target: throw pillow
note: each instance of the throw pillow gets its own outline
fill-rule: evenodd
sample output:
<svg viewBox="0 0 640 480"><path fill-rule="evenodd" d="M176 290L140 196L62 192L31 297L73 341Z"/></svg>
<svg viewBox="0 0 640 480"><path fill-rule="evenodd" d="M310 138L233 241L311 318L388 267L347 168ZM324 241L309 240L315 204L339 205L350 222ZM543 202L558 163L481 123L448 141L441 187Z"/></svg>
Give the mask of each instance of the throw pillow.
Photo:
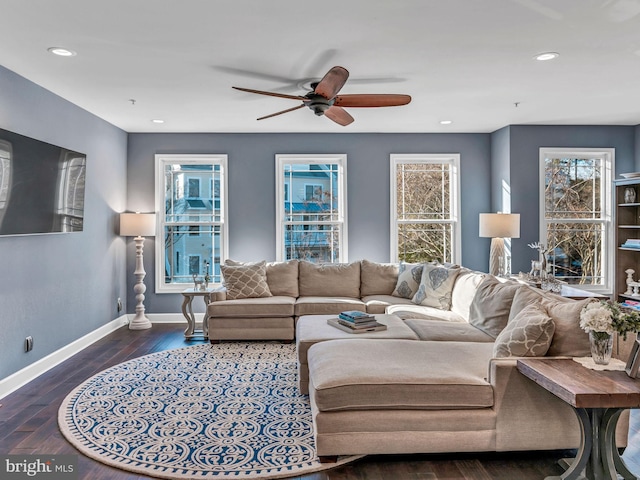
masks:
<svg viewBox="0 0 640 480"><path fill-rule="evenodd" d="M363 259L361 262L361 284L360 288L362 297L373 295L390 295L393 291L396 285L398 276L398 265L395 263L377 263Z"/></svg>
<svg viewBox="0 0 640 480"><path fill-rule="evenodd" d="M513 281L506 281L502 282L493 275L486 275L479 285L475 293L469 309L469 323L495 339L505 327L509 319L512 303L517 290L523 285Z"/></svg>
<svg viewBox="0 0 640 480"><path fill-rule="evenodd" d="M396 286L391 295L408 299L412 299L417 291L420 284L424 264L414 264L401 262L399 266L397 281Z"/></svg>
<svg viewBox="0 0 640 480"><path fill-rule="evenodd" d="M590 355L589 335L579 327L580 313L583 307L592 300L588 299L582 300L569 299L525 285L519 289L514 297L509 319L513 319L518 313L531 303L537 303L542 305L554 321L555 331L551 345L548 352L548 356L567 356L578 357Z"/></svg>
<svg viewBox="0 0 640 480"><path fill-rule="evenodd" d="M555 324L543 306L539 304L531 304L526 307L508 323L496 339L494 346L493 354L495 358L504 357L544 356L550 347L555 329Z"/></svg>
<svg viewBox="0 0 640 480"><path fill-rule="evenodd" d="M443 310L450 310L453 287L461 267L455 266L448 268L442 264L424 264L420 284L417 291L412 299L412 302L420 305L433 307Z"/></svg>
<svg viewBox="0 0 640 480"><path fill-rule="evenodd" d="M255 298L268 297L272 296L266 280L266 266L264 261L255 264L239 265L220 265L225 287L227 291L226 298L232 300L246 298Z"/></svg>
<svg viewBox="0 0 640 480"><path fill-rule="evenodd" d="M298 259L293 259L285 262L270 262L266 263L266 271L267 283L272 296L284 296L299 297L298 282ZM225 259L225 265L255 265L261 262L242 262L229 259Z"/></svg>

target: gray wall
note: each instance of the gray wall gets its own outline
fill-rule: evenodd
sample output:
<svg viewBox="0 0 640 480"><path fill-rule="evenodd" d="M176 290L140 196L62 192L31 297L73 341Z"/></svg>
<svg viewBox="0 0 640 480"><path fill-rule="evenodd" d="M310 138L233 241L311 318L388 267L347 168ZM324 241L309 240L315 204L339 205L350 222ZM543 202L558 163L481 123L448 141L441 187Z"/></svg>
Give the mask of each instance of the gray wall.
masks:
<svg viewBox="0 0 640 480"><path fill-rule="evenodd" d="M0 379L8 376L116 318L116 298L126 296L125 241L117 236L115 225L116 213L125 209L126 191L126 156L127 134L121 130L0 66L0 128L87 154L87 169L84 231L76 233L23 236L0 236L0 247ZM22 348L27 335L34 337L34 349L27 354Z"/></svg>
<svg viewBox="0 0 640 480"><path fill-rule="evenodd" d="M229 222L230 258L247 261L275 259L275 153L347 153L349 260L367 259L382 262L389 261L390 241L390 153L461 153L462 227L462 263L470 268L485 269L488 262L489 239L478 239L478 213L488 211L490 204L490 136L486 134L129 134L128 187L130 208L149 211L154 207L154 153L228 153L229 183ZM179 294L154 294L153 241L145 242L146 297L145 304L148 313L179 312L182 298ZM133 278L128 276L129 310L135 306L133 295ZM129 254L127 270L134 271L134 258Z"/></svg>

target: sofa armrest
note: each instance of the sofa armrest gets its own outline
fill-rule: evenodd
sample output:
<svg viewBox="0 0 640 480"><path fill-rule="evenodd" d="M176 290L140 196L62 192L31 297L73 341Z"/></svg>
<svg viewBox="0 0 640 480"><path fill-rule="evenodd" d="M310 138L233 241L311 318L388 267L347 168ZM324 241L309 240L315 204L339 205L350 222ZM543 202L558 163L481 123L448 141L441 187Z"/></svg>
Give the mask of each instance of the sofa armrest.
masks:
<svg viewBox="0 0 640 480"><path fill-rule="evenodd" d="M491 359L489 365L488 380L494 389L494 408L496 412L496 451L522 450L533 449L542 444L551 449L565 449L578 448L581 439L579 423L573 408L568 404L523 375L517 369L517 357Z"/></svg>
<svg viewBox="0 0 640 480"><path fill-rule="evenodd" d="M214 288L210 298L211 303L212 302L218 301L222 301L226 300L226 293L227 291L225 285L221 285L215 288Z"/></svg>

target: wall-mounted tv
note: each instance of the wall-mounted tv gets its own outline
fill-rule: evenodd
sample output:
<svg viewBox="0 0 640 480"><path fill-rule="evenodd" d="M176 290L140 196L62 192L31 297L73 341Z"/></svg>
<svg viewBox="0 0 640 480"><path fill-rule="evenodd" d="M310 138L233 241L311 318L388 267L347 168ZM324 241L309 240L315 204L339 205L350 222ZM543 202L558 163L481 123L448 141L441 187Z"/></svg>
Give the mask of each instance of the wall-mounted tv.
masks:
<svg viewBox="0 0 640 480"><path fill-rule="evenodd" d="M0 129L0 235L21 235L66 232L83 231L86 155L8 131Z"/></svg>

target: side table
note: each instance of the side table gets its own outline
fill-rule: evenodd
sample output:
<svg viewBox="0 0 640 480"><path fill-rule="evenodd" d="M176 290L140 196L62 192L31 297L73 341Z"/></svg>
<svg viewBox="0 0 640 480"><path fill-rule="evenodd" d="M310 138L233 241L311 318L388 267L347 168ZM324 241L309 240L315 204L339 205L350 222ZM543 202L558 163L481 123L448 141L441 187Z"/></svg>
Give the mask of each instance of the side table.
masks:
<svg viewBox="0 0 640 480"><path fill-rule="evenodd" d="M208 317L206 310L211 298L211 294L215 291L212 287L205 290L197 290L193 288L188 288L182 292L183 297L182 312L188 324L188 326L184 333L186 339L190 339L199 336L203 336L204 339L208 339ZM196 319L193 310L192 302L195 297L203 297L205 305L205 312L202 321L202 328L196 331Z"/></svg>
<svg viewBox="0 0 640 480"><path fill-rule="evenodd" d="M640 407L640 382L629 377L624 371L597 371L589 369L571 359L535 358L517 360L517 369L524 375L573 407L580 423L582 441L576 458L562 476L547 477L547 480L573 480L582 479L584 474L588 480L618 479L618 473L626 480L634 480L638 479L628 469L619 455L615 442L615 430L618 418L624 409Z"/></svg>

